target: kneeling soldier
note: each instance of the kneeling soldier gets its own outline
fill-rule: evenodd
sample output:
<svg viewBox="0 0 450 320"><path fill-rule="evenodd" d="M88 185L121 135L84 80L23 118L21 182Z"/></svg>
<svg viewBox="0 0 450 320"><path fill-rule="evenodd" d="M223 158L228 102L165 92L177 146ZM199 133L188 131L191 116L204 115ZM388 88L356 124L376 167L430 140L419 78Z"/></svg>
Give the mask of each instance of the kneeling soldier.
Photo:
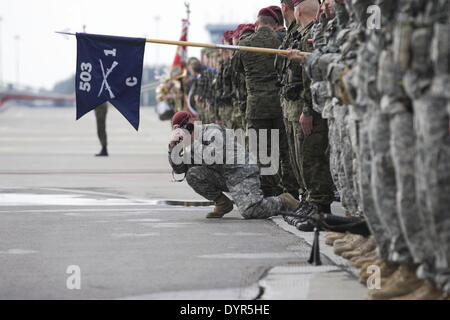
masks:
<svg viewBox="0 0 450 320"><path fill-rule="evenodd" d="M212 124L201 126L201 130L195 130L194 121L188 112L178 112L172 119L173 131L169 146L169 162L176 174L186 174L186 179L189 185L199 194L215 203L215 210L208 214L207 218L221 218L233 210L233 203L223 192L229 192L240 212L245 219L265 219L276 215L281 211L295 211L301 203L289 194L283 194L277 197L264 198L261 188L259 165L250 163L250 155L241 144L234 142L235 138L232 134L232 141L227 141L227 132L223 126Z"/></svg>

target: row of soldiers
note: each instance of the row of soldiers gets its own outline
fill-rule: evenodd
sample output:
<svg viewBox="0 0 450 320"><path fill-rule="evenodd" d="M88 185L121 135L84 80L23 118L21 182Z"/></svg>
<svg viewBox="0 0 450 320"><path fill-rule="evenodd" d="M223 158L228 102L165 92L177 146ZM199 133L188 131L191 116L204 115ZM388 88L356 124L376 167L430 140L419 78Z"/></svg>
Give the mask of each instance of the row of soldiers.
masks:
<svg viewBox="0 0 450 320"><path fill-rule="evenodd" d="M450 7L448 0L326 0L321 3L316 0L281 0L281 7L273 6L260 10L256 25L242 25L224 35L224 44L285 49L289 54L277 56L247 52L203 51L201 60L191 59L188 67L191 77L188 87L188 104L191 109L197 110L203 123L217 122L234 129L280 129L280 174L262 177L261 186L266 197L286 192L301 200L299 212L304 215L315 213L330 213L330 205L334 199L334 187L338 190L342 204L349 216L364 217L373 235L367 239L358 235L331 233L327 235L327 243L334 246L335 252L349 260L352 265L361 269L361 281L365 282L370 276L368 270L374 265L380 268L382 287L369 292L372 299L435 299L447 297L450 292L450 178L450 87ZM314 227L295 218L286 218L301 231L312 231Z"/></svg>
<svg viewBox="0 0 450 320"><path fill-rule="evenodd" d="M294 28L293 38L305 43L309 41L313 44L312 53L305 58L298 56L298 50L310 51L308 47L292 43L289 59L302 65L301 82L309 87L313 112L328 122L330 171L341 196L342 204L350 215L365 217L373 235L370 239L355 235L329 234L327 242L334 246L336 253L350 260L353 265L362 269L360 280L364 283L371 274L367 271L373 264L381 268L381 290L371 290L370 297L374 299L443 299L450 293L450 139L450 90L450 2L443 0L428 1L424 0L327 0L321 6L318 17L311 23L307 18L299 30ZM286 1L294 5L295 12L299 1Z"/></svg>

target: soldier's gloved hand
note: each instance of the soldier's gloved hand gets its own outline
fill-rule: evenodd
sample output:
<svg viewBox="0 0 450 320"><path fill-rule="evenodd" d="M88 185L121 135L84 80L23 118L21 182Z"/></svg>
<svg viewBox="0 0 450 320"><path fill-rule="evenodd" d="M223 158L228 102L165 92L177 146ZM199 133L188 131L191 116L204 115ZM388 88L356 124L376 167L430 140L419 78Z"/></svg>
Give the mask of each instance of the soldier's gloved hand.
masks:
<svg viewBox="0 0 450 320"><path fill-rule="evenodd" d="M307 136L311 135L313 131L313 116L302 114L299 121L299 122L301 126L303 133Z"/></svg>

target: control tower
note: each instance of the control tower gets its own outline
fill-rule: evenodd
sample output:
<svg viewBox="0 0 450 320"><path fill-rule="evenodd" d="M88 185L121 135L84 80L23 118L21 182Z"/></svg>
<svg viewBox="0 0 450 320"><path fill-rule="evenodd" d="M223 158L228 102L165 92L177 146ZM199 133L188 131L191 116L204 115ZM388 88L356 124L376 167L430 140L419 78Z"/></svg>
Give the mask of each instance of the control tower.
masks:
<svg viewBox="0 0 450 320"><path fill-rule="evenodd" d="M224 32L228 30L234 30L237 26L239 24L209 24L207 25L206 26L206 30L209 32L212 43L220 43L222 39L223 35Z"/></svg>

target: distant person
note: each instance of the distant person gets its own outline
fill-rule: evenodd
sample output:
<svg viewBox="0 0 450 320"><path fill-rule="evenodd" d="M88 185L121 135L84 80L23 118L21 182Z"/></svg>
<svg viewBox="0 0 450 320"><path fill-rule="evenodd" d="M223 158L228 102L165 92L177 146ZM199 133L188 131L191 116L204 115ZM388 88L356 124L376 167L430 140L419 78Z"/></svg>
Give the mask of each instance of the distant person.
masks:
<svg viewBox="0 0 450 320"><path fill-rule="evenodd" d="M107 157L109 156L107 148L107 142L106 123L106 119L108 108L108 103L106 102L99 106L95 109L95 113L97 125L97 132L101 145L102 148L99 154L96 154L96 157Z"/></svg>

